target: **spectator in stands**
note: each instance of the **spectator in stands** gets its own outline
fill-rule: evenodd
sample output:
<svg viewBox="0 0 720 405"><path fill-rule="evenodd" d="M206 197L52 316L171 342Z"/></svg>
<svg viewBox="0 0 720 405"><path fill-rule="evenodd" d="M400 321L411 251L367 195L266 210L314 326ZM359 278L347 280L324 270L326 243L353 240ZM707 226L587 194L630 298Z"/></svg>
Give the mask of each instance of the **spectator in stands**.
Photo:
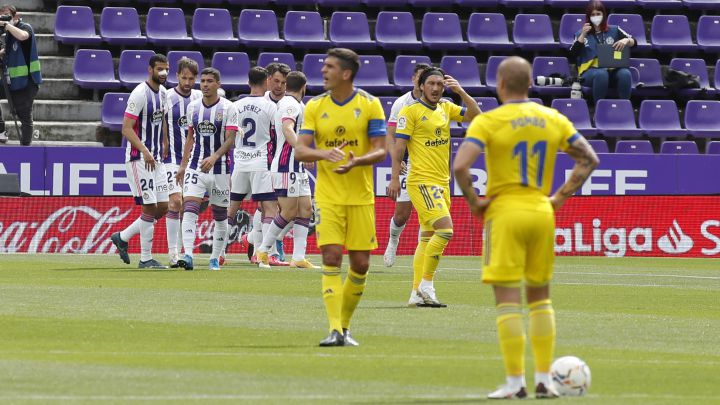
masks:
<svg viewBox="0 0 720 405"><path fill-rule="evenodd" d="M0 7L0 33L5 32L5 43L0 52L0 58L5 71L3 75L8 75L10 80L9 86L10 94L6 96L4 86L0 87L2 91L2 97L11 97L17 116L21 122L20 144L25 145L30 145L33 132L32 106L39 89L38 85L42 83L40 68L34 31L31 26L21 20L16 8L10 4ZM4 120L0 111L0 143L5 143L7 139Z"/></svg>
<svg viewBox="0 0 720 405"><path fill-rule="evenodd" d="M586 22L581 29L575 35L575 41L570 50L571 57L575 57L579 76L585 85L592 87L592 93L594 101L606 98L608 88L611 84L617 89L619 98L629 99L631 92L631 74L628 68L609 69L598 67L597 48L599 44L611 44L615 50L620 51L626 47L634 47L637 43L630 35L617 26L607 24L608 15L605 8L601 1L595 0L588 4L586 11Z"/></svg>

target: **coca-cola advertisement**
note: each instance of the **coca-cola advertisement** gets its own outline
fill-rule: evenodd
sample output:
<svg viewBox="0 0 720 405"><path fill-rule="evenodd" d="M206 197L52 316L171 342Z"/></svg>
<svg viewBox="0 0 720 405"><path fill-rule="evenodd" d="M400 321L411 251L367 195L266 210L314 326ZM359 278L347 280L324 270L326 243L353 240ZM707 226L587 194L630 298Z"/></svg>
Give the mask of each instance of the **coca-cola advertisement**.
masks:
<svg viewBox="0 0 720 405"><path fill-rule="evenodd" d="M571 198L557 214L555 250L558 255L582 255L616 257L635 256L676 257L720 257L720 203L715 196L599 196ZM0 197L0 253L72 253L115 254L115 248L109 238L112 233L123 229L140 215L140 209L128 197ZM445 253L449 255L481 255L482 224L471 217L463 198L452 198L452 214L455 226L454 236ZM388 237L388 229L395 203L387 198L376 198L376 225L379 248L372 253L382 254ZM210 246L214 224L210 210L205 210L199 218L196 251L204 251ZM417 242L418 224L414 214L403 233L398 253L405 255L413 254ZM167 251L165 223L163 219L156 223L153 251L159 254ZM308 243L308 253L318 253L315 240L312 235ZM229 254L237 254L244 251L239 242L229 247ZM139 241L131 240L130 253L139 253ZM243 207L251 216L254 212L254 203L246 202ZM292 234L285 238L286 251L292 250Z"/></svg>

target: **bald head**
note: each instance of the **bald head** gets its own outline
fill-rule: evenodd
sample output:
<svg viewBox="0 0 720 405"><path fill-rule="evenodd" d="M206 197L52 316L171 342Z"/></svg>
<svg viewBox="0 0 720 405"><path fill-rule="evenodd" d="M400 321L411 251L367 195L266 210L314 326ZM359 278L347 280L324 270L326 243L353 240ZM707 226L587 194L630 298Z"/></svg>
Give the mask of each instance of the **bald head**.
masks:
<svg viewBox="0 0 720 405"><path fill-rule="evenodd" d="M498 85L504 87L504 91L509 95L517 96L518 95L523 95L527 96L528 90L532 83L531 74L531 66L528 61L521 57L514 56L506 58L499 66L497 73L497 79Z"/></svg>

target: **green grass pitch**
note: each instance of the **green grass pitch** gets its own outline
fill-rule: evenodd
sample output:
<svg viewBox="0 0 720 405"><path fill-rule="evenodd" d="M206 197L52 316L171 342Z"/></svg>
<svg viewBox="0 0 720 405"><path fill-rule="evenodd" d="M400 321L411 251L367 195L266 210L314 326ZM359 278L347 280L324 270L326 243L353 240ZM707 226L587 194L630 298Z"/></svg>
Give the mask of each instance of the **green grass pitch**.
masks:
<svg viewBox="0 0 720 405"><path fill-rule="evenodd" d="M316 343L328 333L320 292L320 271L278 269L260 270L245 263L246 258L234 255L220 273L206 271L206 256L196 257L196 271L143 271L125 265L115 256L27 255L4 254L0 256L0 402L23 403L55 402L292 403L483 403L488 392L503 382L502 365L496 340L495 315L491 289L480 284L479 258L443 257L436 287L440 298L450 306L445 309L405 309L411 281L410 257L400 257L395 268L382 268L382 257L374 257L366 292L350 328L362 346L355 348L319 348ZM575 355L585 360L592 369L593 384L587 398L562 398L559 403L590 404L720 404L720 271L716 260L558 258L553 294L558 326L557 356ZM528 383L532 386L532 356L527 349Z"/></svg>

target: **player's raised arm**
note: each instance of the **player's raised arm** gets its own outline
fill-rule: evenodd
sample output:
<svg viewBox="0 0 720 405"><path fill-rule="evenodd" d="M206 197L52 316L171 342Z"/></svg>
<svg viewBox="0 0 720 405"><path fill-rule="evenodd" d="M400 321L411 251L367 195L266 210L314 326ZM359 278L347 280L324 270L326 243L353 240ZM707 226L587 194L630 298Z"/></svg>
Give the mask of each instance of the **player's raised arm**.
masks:
<svg viewBox="0 0 720 405"><path fill-rule="evenodd" d="M473 118L481 113L480 108L476 100L467 93L461 86L458 81L451 76L445 74L444 85L448 88L455 93L459 95L462 101L466 105L466 110L463 116L463 122L470 122Z"/></svg>
<svg viewBox="0 0 720 405"><path fill-rule="evenodd" d="M574 141L570 143L570 147L565 151L575 162L574 166L569 179L549 198L555 210L559 209L569 197L571 197L584 183L590 175L599 164L599 159L590 144L586 141L584 137L578 135Z"/></svg>

